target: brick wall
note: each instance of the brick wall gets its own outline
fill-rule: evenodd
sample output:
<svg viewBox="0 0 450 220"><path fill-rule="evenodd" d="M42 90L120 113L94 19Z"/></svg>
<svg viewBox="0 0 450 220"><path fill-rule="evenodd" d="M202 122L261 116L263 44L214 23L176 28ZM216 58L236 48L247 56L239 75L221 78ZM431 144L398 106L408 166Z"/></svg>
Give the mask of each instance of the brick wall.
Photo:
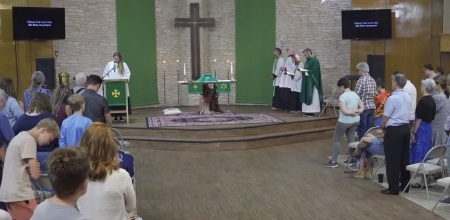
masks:
<svg viewBox="0 0 450 220"><path fill-rule="evenodd" d="M339 78L350 73L350 40L342 40L341 23L341 10L346 10L351 9L351 0L327 0L323 2L320 0L298 1L294 0L281 0L277 2L277 36L277 46L280 47L283 43L283 53L287 47L294 47L297 53L301 55L303 49L310 48L317 56L321 65L323 89L325 96L330 96Z"/></svg>
<svg viewBox="0 0 450 220"><path fill-rule="evenodd" d="M197 1L189 0L156 0L157 47L158 79L159 100L164 104L164 68L166 71L165 83L166 99L166 104L170 106L178 105L178 87L179 89L180 105L198 105L198 95L187 95L187 85L178 86L177 81L184 79L183 72L183 64L186 64L187 79L190 79L191 69L190 28L174 27L174 18L188 18L190 15L189 3L200 3L200 17L215 18L215 27L206 27L200 29L200 39L201 73L205 72L216 73L218 79L228 79L229 64L227 60L234 62L235 58L235 49L234 8L234 1L223 1L201 0ZM219 98L219 102L223 104L228 102L228 95L223 95ZM235 96L235 89L230 96L230 102L234 104ZM163 63L164 59L167 63L165 69ZM179 60L178 64L175 60Z"/></svg>
<svg viewBox="0 0 450 220"><path fill-rule="evenodd" d="M66 40L54 40L54 50L58 50L58 56L56 59L56 72L66 71L73 77L79 72L84 72L87 74L96 74L101 75L107 62L112 60L112 55L117 49L117 38L115 0L78 0L74 1L64 0L52 0L52 7L62 7L66 8ZM75 81L71 79L71 85L75 85Z"/></svg>
<svg viewBox="0 0 450 220"><path fill-rule="evenodd" d="M219 79L228 79L228 73L230 65L227 60L235 62L235 19L234 0L215 1L211 0L156 0L157 47L158 81L159 100L164 105L164 90L167 105L172 106L177 105L180 96L180 105L198 105L198 95L188 95L186 86L178 86L177 81L183 79L183 62L186 66L188 78L191 73L190 52L190 28L174 27L174 17L189 17L189 3L200 3L200 17L206 17L215 18L215 27L201 28L201 72L216 72ZM351 0L328 0L322 3L318 0L300 1L290 0L280 0L276 2L277 18L277 47L283 42L283 49L291 45L300 53L305 48L311 48L317 56L321 63L324 94L329 96L335 84L340 77L349 73L350 57L350 40L341 40L341 30L340 11L351 7ZM60 51L55 64L58 73L64 70L74 76L79 72L85 72L89 74L102 74L105 64L110 60L113 53L117 50L115 4L115 0L94 0L60 1L54 0L52 7L66 7L66 40L54 41L54 49ZM228 95L222 95L219 100L222 105L228 102ZM230 95L230 104L235 102L235 88Z"/></svg>

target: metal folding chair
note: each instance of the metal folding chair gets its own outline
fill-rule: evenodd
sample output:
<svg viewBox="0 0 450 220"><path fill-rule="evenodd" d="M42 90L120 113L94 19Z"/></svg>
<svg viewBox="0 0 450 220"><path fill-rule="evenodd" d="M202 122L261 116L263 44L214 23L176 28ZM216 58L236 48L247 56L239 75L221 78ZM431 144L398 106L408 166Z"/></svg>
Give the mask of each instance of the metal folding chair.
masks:
<svg viewBox="0 0 450 220"><path fill-rule="evenodd" d="M446 146L444 145L440 145L434 147L429 150L422 161L423 162L412 164L407 166L406 169L407 170L414 173L402 193L403 194L408 187L411 183L411 182L415 177L418 173L422 174L425 182L425 186L428 200L430 200L429 197L428 183L426 175L435 174L439 172L443 172L442 167L439 165L432 164L425 162L430 158L437 158L442 159L445 155L446 150Z"/></svg>
<svg viewBox="0 0 450 220"><path fill-rule="evenodd" d="M325 112L328 107L332 107L334 112L335 116L337 116L336 105L336 103L334 102L338 101L338 100L340 93L338 91L339 88L335 87L331 95L328 99L325 99L325 105L320 113L318 117L321 117L324 112L325 114ZM338 103L337 105L339 105Z"/></svg>

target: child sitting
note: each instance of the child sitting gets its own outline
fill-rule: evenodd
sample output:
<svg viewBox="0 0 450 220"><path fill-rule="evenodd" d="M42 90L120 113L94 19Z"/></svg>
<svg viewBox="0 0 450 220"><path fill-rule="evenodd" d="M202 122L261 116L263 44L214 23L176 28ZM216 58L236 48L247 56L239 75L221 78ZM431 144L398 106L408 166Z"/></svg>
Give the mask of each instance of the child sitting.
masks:
<svg viewBox="0 0 450 220"><path fill-rule="evenodd" d="M74 114L69 117L62 122L60 139L59 140L59 147L73 146L74 147L79 145L82 136L86 129L92 124L92 120L82 115L85 109L85 104L84 97L80 94L76 94L69 97L67 101Z"/></svg>
<svg viewBox="0 0 450 220"><path fill-rule="evenodd" d="M375 136L369 133L360 140L358 147L361 151L360 158L360 164L359 171L353 175L358 178L371 178L372 174L371 155L373 154L384 155L384 144L383 146L384 138L384 133L382 129L378 129ZM365 160L368 164L366 166Z"/></svg>
<svg viewBox="0 0 450 220"><path fill-rule="evenodd" d="M10 144L7 150L4 163L3 176L8 178L3 178L0 188L0 201L5 202L8 211L13 219L30 219L37 204L34 192L31 186L31 182L30 177L37 180L41 175L39 162L37 160L37 145L42 146L47 145L53 140L59 136L59 129L55 120L47 118L40 121L35 127L28 131L21 132L11 140Z"/></svg>
<svg viewBox="0 0 450 220"><path fill-rule="evenodd" d="M76 208L78 198L85 194L87 190L90 164L87 153L81 152L79 148L59 148L51 153L48 163L48 174L52 187L56 194L54 197L46 200L37 206L31 219L39 220L43 219L52 220L66 219L67 220L83 220L87 219Z"/></svg>

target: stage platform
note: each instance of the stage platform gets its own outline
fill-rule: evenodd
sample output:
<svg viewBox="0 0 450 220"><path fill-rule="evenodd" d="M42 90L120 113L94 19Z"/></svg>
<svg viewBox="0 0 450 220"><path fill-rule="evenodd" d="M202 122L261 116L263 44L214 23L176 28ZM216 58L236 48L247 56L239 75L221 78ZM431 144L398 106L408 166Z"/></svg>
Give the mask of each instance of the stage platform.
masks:
<svg viewBox="0 0 450 220"><path fill-rule="evenodd" d="M157 107L139 108L133 109L133 113L130 117L130 125L123 122L113 124L113 127L117 129L125 140L129 141L133 145L146 146L150 149L177 150L199 150L206 151L229 150L242 150L308 141L326 139L333 137L332 136L337 118L331 110L331 115L319 117L307 117L300 114L271 108L270 106L241 105L224 105L220 107L224 111L230 111L241 114L253 114L264 113L282 120L283 122L274 123L252 124L222 125L198 126L168 127L161 127L147 128L146 116L163 116L163 110L167 107ZM184 107L179 107L182 112L196 112L198 107Z"/></svg>

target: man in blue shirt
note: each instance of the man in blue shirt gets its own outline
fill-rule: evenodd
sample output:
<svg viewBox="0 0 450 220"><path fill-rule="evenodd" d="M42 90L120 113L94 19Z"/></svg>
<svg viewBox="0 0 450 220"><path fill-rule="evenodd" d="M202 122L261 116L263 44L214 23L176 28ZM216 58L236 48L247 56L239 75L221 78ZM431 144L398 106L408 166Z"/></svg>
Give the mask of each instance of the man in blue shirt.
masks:
<svg viewBox="0 0 450 220"><path fill-rule="evenodd" d="M60 147L72 146L74 147L79 145L82 136L86 129L92 124L92 120L82 115L85 108L85 104L84 97L80 94L76 94L68 97L68 103L74 113L74 114L69 117L62 122L59 143Z"/></svg>
<svg viewBox="0 0 450 220"><path fill-rule="evenodd" d="M410 178L410 172L406 170L406 166L409 165L410 157L409 153L411 133L408 126L411 109L411 97L402 89L406 85L407 79L402 73L397 72L392 78L392 88L393 92L386 102L382 122L382 128L385 129L384 144L386 167L386 171L389 188L380 192L384 194L398 195L400 190L403 190L406 186ZM405 192L409 190L408 188Z"/></svg>

